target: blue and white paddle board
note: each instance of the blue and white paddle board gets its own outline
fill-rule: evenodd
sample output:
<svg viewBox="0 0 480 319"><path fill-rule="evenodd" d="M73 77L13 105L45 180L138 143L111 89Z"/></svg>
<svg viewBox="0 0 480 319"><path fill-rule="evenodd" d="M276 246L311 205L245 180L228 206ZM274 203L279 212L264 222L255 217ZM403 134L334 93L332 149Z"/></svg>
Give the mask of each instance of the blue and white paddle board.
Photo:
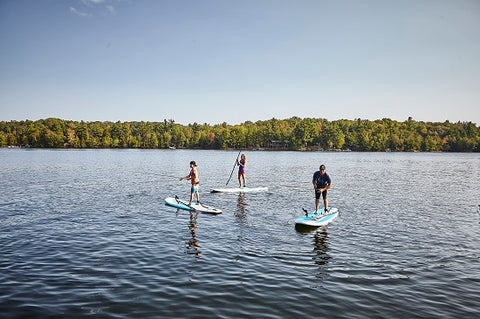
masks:
<svg viewBox="0 0 480 319"><path fill-rule="evenodd" d="M177 198L171 197L165 199L165 204L179 209L190 211L191 211L214 214L219 214L223 211L217 208L205 205L200 203L200 204L193 203L189 206L187 201L181 200Z"/></svg>
<svg viewBox="0 0 480 319"><path fill-rule="evenodd" d="M268 191L268 187L256 187L250 188L252 187L243 187L239 188L217 188L211 189L211 193L238 193L257 192L261 192Z"/></svg>
<svg viewBox="0 0 480 319"><path fill-rule="evenodd" d="M296 219L295 222L296 225L304 225L316 227L320 226L324 226L328 224L338 217L339 212L337 208L334 208L330 207L328 213L322 215L324 209L320 209L318 214L313 213L315 212L308 213L307 217L305 215L301 217Z"/></svg>

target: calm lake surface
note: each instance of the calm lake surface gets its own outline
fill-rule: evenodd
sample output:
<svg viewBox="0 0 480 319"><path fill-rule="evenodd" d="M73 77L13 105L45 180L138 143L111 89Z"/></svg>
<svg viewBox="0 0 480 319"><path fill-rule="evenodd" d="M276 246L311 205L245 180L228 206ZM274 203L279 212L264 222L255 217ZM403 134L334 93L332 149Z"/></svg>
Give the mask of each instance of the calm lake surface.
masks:
<svg viewBox="0 0 480 319"><path fill-rule="evenodd" d="M238 151L164 150L38 150L0 149L0 318L82 317L139 318L303 318L311 316L337 318L479 318L480 307L480 154L408 153L245 152L249 161L246 172L248 186L268 186L269 192L242 194L212 194L209 188L224 187L232 169ZM329 192L330 205L339 208L341 215L326 228L296 229L293 221L302 214L302 208L314 209L311 175L324 162L334 185ZM221 215L191 214L164 205L164 198L176 195L188 199L189 183L178 178L188 174L190 159L198 163L201 201L222 209ZM237 186L236 171L228 187Z"/></svg>

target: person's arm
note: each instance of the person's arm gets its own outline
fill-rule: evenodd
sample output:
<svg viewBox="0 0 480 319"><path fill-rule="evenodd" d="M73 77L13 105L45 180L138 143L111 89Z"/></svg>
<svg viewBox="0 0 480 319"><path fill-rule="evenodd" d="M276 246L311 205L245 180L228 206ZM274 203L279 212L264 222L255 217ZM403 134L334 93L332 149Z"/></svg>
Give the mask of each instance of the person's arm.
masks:
<svg viewBox="0 0 480 319"><path fill-rule="evenodd" d="M329 183L328 184L325 188L323 188L322 192L327 190L330 189L331 185L332 185L331 182Z"/></svg>
<svg viewBox="0 0 480 319"><path fill-rule="evenodd" d="M328 183L326 187L325 187L321 190L322 192L328 190L331 186L332 182L331 184L331 180L329 176L327 174L327 179Z"/></svg>
<svg viewBox="0 0 480 319"><path fill-rule="evenodd" d="M189 173L188 175L180 178L180 180L186 179L189 180L191 179L191 174Z"/></svg>

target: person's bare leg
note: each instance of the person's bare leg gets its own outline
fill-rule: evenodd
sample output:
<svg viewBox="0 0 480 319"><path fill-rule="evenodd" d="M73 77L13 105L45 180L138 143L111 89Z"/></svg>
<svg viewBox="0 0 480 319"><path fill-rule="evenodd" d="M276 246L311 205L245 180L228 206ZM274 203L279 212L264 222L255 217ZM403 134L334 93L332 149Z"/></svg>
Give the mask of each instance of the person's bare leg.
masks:
<svg viewBox="0 0 480 319"><path fill-rule="evenodd" d="M190 194L189 206L192 204L193 198L194 193L192 191Z"/></svg>

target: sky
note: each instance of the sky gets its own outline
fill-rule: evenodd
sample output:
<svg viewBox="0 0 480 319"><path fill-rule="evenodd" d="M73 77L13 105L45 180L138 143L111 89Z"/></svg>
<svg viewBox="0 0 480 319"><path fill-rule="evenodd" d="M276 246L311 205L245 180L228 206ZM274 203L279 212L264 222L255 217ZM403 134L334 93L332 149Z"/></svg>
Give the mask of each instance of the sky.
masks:
<svg viewBox="0 0 480 319"><path fill-rule="evenodd" d="M171 119L178 123L238 124L248 121L301 117L324 118L331 121L339 119L391 119L404 122L409 116L418 121L441 122L471 121L480 126L480 0L468 0L216 0L0 0L0 120L37 120L51 117L79 121L161 121Z"/></svg>

